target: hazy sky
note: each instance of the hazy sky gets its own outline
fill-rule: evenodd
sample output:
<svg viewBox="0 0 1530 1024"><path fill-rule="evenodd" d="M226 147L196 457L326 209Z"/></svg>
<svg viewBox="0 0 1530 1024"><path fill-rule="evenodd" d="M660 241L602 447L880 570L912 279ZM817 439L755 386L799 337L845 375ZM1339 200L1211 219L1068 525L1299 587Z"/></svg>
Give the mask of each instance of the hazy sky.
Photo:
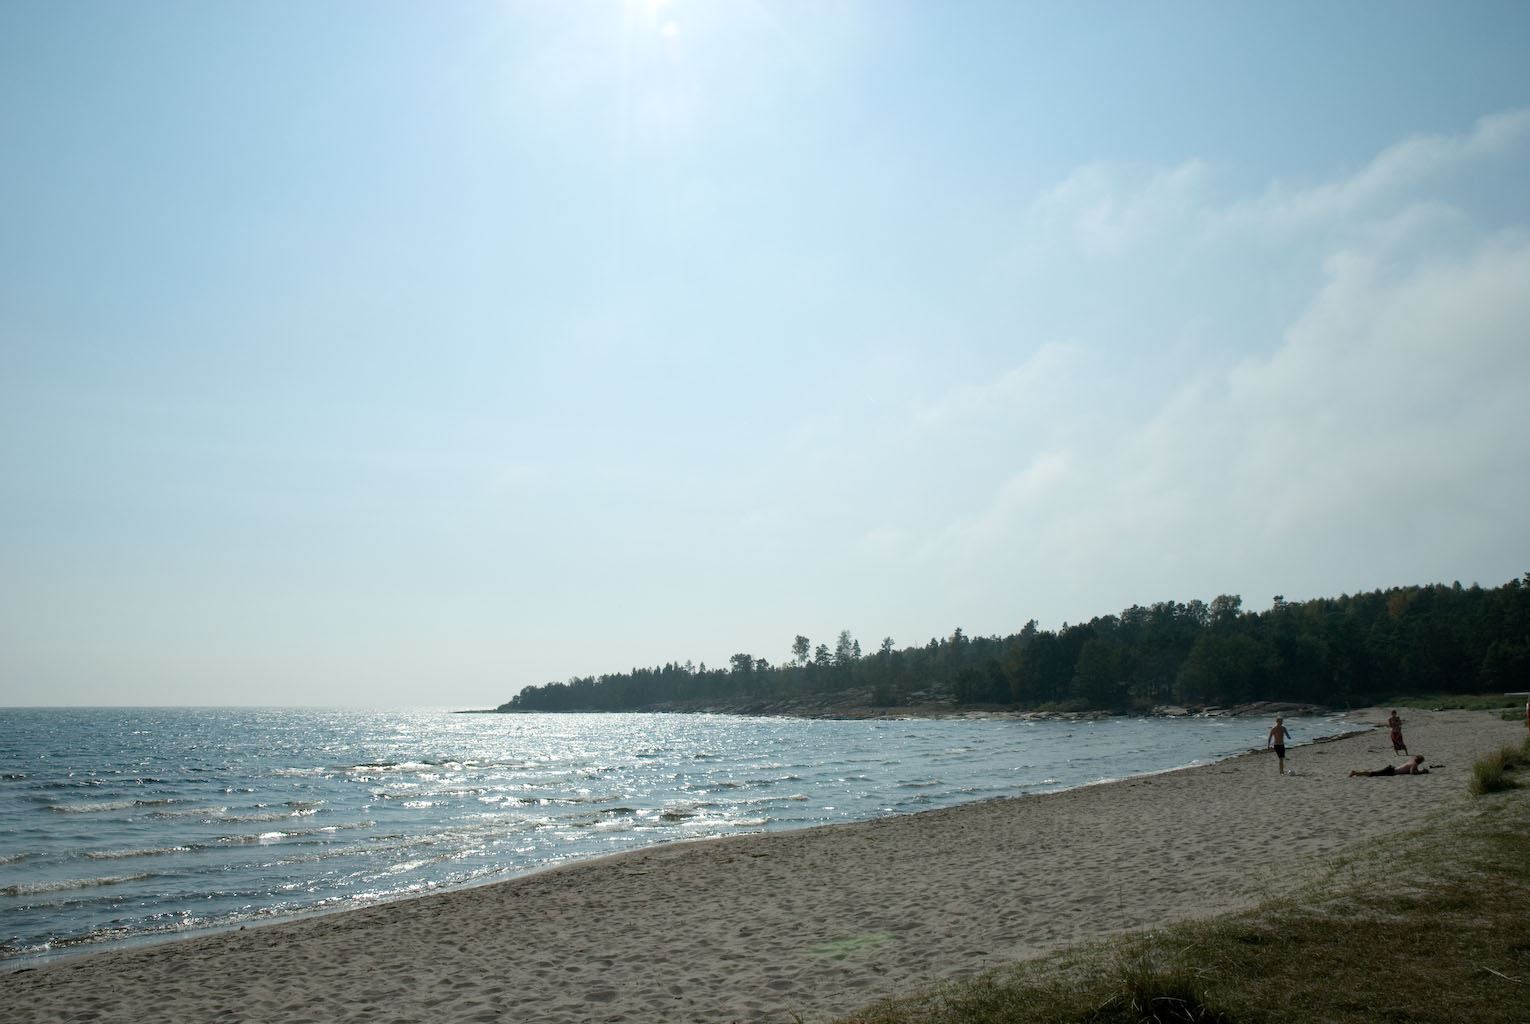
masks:
<svg viewBox="0 0 1530 1024"><path fill-rule="evenodd" d="M1159 600L1242 594L1246 607L1417 582L1504 583L1530 567L1530 4L1419 3L605 2L103 3L20 0L0 5L0 704L498 704L529 683L689 659L720 665L734 652L785 661L794 634L916 644L951 631L1009 634L1034 617L1046 628Z"/></svg>

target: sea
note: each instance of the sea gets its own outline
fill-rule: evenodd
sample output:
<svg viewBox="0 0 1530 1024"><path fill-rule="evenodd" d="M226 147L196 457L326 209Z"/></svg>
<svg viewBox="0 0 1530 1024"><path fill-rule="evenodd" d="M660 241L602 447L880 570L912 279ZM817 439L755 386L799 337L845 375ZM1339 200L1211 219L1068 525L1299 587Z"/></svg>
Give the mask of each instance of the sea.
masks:
<svg viewBox="0 0 1530 1024"><path fill-rule="evenodd" d="M27 709L0 709L0 960L17 962L348 908L520 876L566 863L656 844L870 819L1001 797L1042 793L1211 762L1263 746L1269 721L1244 718L971 719L838 721L673 714L458 714L446 709ZM1298 743L1347 731L1336 715L1292 722Z"/></svg>

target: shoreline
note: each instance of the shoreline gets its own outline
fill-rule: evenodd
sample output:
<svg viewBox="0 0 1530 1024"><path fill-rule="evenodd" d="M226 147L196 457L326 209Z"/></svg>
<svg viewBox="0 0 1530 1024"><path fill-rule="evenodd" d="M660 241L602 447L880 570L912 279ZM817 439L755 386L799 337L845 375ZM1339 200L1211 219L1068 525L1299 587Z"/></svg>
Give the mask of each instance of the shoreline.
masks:
<svg viewBox="0 0 1530 1024"><path fill-rule="evenodd" d="M1523 726L1484 712L1411 712L1409 742L1445 768L1420 779L1349 780L1347 770L1389 761L1391 746L1371 729L1291 749L1295 777L1276 776L1269 755L1247 753L1205 765L1031 796L1006 797L908 815L657 846L554 867L512 879L252 927L17 962L0 983L5 1004L27 1021L63 1021L93 1010L101 1021L154 1016L305 1021L395 1018L440 1021L509 1019L557 1024L598 1021L821 1020L881 998L1100 937L1245 907L1290 888L1343 847L1422 823L1465 797L1474 757L1523 736ZM1373 710L1352 717L1373 727L1385 713Z"/></svg>
<svg viewBox="0 0 1530 1024"><path fill-rule="evenodd" d="M1034 787L1032 791L981 797L942 807L900 811L864 819L852 819L659 840L648 845L590 855L577 855L555 863L513 873L455 883L433 883L422 891L383 895L350 904L302 907L261 916L178 929L133 934L107 939L71 939L53 947L0 958L0 975L120 951L136 950L250 929L267 928L374 908L396 902L425 899L461 891L505 884L549 872L676 844L707 843L765 834L780 834L924 814L994 801L1056 795L1094 786L1109 785L1215 765L1257 752L1260 748L1248 747L1184 764L1121 775L1106 775L1051 788ZM1119 717L1171 719L1202 717L1251 717L1251 712L1213 708L1209 714L1106 715L1102 713L1010 712L993 713L968 709L958 714L921 716L899 720L933 720L964 722L1032 720L1092 723ZM1291 711L1298 705L1268 705L1290 715L1299 714L1345 725L1351 712L1314 708L1311 712ZM1328 742L1371 730L1378 726L1366 724L1360 728L1307 740L1302 745ZM780 716L808 721L823 720L807 716ZM655 712L609 712L613 714L659 714ZM608 712L565 712L557 714L604 714ZM727 716L727 712L708 711L703 713ZM1261 708L1265 705L1246 705L1241 708Z"/></svg>

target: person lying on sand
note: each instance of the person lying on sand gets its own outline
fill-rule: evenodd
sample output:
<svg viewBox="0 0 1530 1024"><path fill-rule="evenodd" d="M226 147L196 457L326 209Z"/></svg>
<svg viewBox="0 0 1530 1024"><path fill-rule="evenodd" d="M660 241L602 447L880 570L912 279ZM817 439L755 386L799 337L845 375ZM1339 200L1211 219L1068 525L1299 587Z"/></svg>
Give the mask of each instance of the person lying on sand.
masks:
<svg viewBox="0 0 1530 1024"><path fill-rule="evenodd" d="M1350 777L1370 777L1404 775L1415 775L1428 774L1430 770L1421 765L1424 759L1422 755L1415 755L1407 761L1396 766L1388 765L1378 770L1372 771L1356 770L1350 771Z"/></svg>

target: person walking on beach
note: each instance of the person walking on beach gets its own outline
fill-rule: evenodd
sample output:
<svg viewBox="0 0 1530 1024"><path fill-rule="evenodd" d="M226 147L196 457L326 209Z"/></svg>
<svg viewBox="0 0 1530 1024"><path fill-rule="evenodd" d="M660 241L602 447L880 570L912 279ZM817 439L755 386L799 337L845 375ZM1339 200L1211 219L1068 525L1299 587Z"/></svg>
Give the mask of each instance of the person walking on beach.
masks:
<svg viewBox="0 0 1530 1024"><path fill-rule="evenodd" d="M1350 771L1350 777L1379 777L1401 775L1415 775L1428 774L1429 770L1422 765L1424 759L1422 755L1415 755L1409 760L1396 766L1388 765L1381 769L1372 771L1360 770L1354 770Z"/></svg>
<svg viewBox="0 0 1530 1024"><path fill-rule="evenodd" d="M1286 741L1291 735L1289 731L1283 724L1282 716L1277 716L1274 725L1269 731L1267 738L1267 748L1273 747L1277 757L1278 774L1285 775L1286 771L1284 766Z"/></svg>
<svg viewBox="0 0 1530 1024"><path fill-rule="evenodd" d="M1408 754L1401 730L1402 721L1394 708L1386 722L1390 730L1390 737L1395 753Z"/></svg>

